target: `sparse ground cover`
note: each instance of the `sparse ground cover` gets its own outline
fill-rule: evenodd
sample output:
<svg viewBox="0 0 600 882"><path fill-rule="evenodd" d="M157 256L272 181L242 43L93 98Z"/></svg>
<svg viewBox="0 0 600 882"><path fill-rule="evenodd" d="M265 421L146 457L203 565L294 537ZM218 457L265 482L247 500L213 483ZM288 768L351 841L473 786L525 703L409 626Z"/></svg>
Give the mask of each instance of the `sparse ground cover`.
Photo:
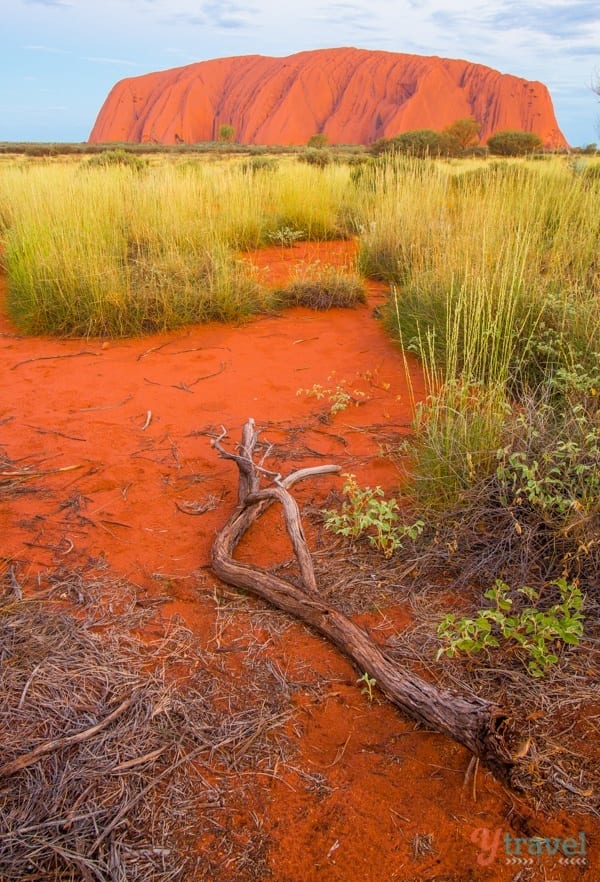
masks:
<svg viewBox="0 0 600 882"><path fill-rule="evenodd" d="M247 167L245 161L159 164L140 169L121 163L105 168L78 162L3 166L0 172L0 223L12 316L29 332L103 336L107 358L134 345L142 366L170 351L162 342L109 343L106 338L215 318L229 320L258 311L270 313L284 305L338 306L363 297L350 246L341 262L303 248L304 238L358 237L360 273L385 279L391 295L361 307L342 344L346 367L340 373L341 347L330 365L317 353L289 389L271 358L288 356L256 336L251 373L262 358L273 370L267 398L257 378L244 393L244 405L266 411L266 421L312 413L310 431L285 427L282 457L289 447L300 460L335 455L356 478L354 501L338 490L321 506L308 506L313 529L326 546L316 565L324 591L349 613L380 609L382 629L400 607L413 623L387 629L387 646L397 658L443 684L475 691L505 706L522 735L518 764L524 790L517 814L565 809L572 825L592 830L598 813L597 712L600 500L599 335L599 190L592 163L572 164L565 158L511 163L374 160L367 164L315 166L278 157L276 170ZM198 365L197 376L175 377L170 368L143 378L138 365L129 385L100 403L88 389L84 408L120 407L141 388L166 388L175 398L204 391L204 379L219 376L225 385L199 402L220 424L225 401L238 400L240 382L230 384L226 339L220 365ZM404 347L413 390L403 388L404 426L399 435L393 379L369 361L356 337L379 316ZM448 879L462 880L474 865L476 878L512 879L517 870L495 864L487 877L480 865L450 860L451 839L437 831L429 845L444 851ZM37 383L23 347L30 346L34 360L40 341L17 341L14 329L5 332L7 367ZM433 828L411 830L415 865L398 878L445 879L420 847ZM544 635L542 676L531 676L530 657L513 639L523 624ZM19 465L7 460L1 464L9 494L2 510L7 526L16 527L10 512L27 479L19 480ZM343 451L359 427L384 457L381 482L372 453L348 458ZM149 444L144 435L135 456L182 459L169 432ZM221 486L183 505L186 514L205 515L223 503ZM357 499L368 515L362 530L331 541ZM30 415L27 421L76 448L81 439L72 417L50 430ZM29 563L21 545L4 578L10 596ZM156 425L157 412L139 403L129 415L141 433ZM269 861L258 849L243 870L232 856L231 873L268 873ZM329 879L350 879L348 859L336 868L335 849L322 860ZM26 531L35 548L54 519L47 511L47 527L30 512ZM302 318L287 352L312 345L313 334ZM69 353L94 362L99 344L69 342ZM23 402L0 413L5 436L11 436L10 422L32 406ZM541 835L558 821L529 813L526 830ZM42 379L53 408L61 408L57 373ZM127 519L111 510L97 530L125 530ZM55 535L50 545L55 564L70 546ZM458 631L437 630L447 613L454 613ZM505 822L486 807L486 826L495 829ZM241 260L240 249L266 245L269 249ZM348 369L358 344L363 373ZM136 291L151 299L142 321ZM394 363L396 377L406 380L400 353ZM568 608L567 593L582 600L581 609ZM75 516L85 496L83 484L80 499L66 510ZM257 847L264 837L258 826L250 838ZM321 431L328 433L326 450L317 442ZM414 370L413 354L421 361L423 376ZM580 868L561 867L565 880ZM568 631L567 616L583 627ZM326 320L342 324L341 312Z"/></svg>

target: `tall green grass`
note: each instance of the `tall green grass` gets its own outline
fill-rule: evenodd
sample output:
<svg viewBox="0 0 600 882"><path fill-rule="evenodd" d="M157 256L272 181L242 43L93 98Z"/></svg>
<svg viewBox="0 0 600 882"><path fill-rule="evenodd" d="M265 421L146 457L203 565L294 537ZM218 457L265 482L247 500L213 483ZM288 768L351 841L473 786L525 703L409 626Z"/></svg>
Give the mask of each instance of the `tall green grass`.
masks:
<svg viewBox="0 0 600 882"><path fill-rule="evenodd" d="M120 164L102 166L89 162L4 167L0 174L0 229L9 283L9 310L17 323L25 332L79 335L127 335L212 319L231 320L269 306L271 296L259 288L249 266L240 262L236 253L271 243L283 227L293 229L299 238L328 239L348 234L341 221L347 192L348 170L339 166L321 170L288 161L272 173L255 173L240 162L219 163L193 162L137 167Z"/></svg>
<svg viewBox="0 0 600 882"><path fill-rule="evenodd" d="M600 283L600 193L562 163L492 163L467 170L439 163L382 163L372 170L371 216L361 238L360 265L366 273L392 281L395 292L387 314L387 325L405 348L414 351L426 366L430 396L418 409L413 450L415 487L424 503L445 506L471 484L493 470L498 448L504 444L510 409L518 409L519 396L552 383L555 374L588 371L600 358L600 317L597 306Z"/></svg>

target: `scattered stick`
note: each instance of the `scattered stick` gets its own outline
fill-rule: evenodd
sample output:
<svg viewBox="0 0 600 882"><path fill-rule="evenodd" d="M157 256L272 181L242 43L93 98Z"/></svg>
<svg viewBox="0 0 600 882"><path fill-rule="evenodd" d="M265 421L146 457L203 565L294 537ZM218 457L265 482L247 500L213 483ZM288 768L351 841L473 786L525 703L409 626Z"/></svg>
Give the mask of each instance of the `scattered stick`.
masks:
<svg viewBox="0 0 600 882"><path fill-rule="evenodd" d="M132 393L125 398L121 401L116 403L102 406L97 406L81 408L76 412L81 412L102 411L116 408L122 406L130 401L134 397Z"/></svg>
<svg viewBox="0 0 600 882"><path fill-rule="evenodd" d="M149 384L166 388L172 388L191 393L192 391L192 387L202 381L218 376L226 370L226 363L221 363L221 366L219 370L209 374L199 377L191 383L187 384L182 381L178 384L164 384L144 377L144 381Z"/></svg>
<svg viewBox="0 0 600 882"><path fill-rule="evenodd" d="M240 451L237 455L224 449L221 442L227 434L225 429L212 443L221 457L235 462L239 470L238 503L227 522L217 534L212 548L211 565L216 575L228 584L247 590L304 622L329 639L353 661L359 671L376 680L378 686L390 701L413 718L438 732L448 735L463 745L492 771L499 780L510 783L514 761L503 738L505 716L499 707L480 698L444 691L404 669L371 639L369 635L339 611L323 602L318 595L312 562L300 521L297 505L288 491L293 484L308 477L339 472L341 467L330 465L301 469L283 478L277 475L273 479L274 487L260 490L259 479L267 470L256 465L253 458L258 439L254 421L250 418L243 428ZM282 503L287 527L301 571L303 584L300 588L260 568L236 561L233 556L235 548L249 528L276 499Z"/></svg>
<svg viewBox="0 0 600 882"><path fill-rule="evenodd" d="M85 464L80 464L62 467L46 470L31 471L26 469L10 471L0 471L0 479L5 478L24 480L40 477L44 477L50 475L74 470L83 468Z"/></svg>
<svg viewBox="0 0 600 882"><path fill-rule="evenodd" d="M172 344L176 342L174 338L173 340L169 340L162 343L157 346L152 347L139 354L136 359L138 361L142 360L151 354L155 352L159 351L167 346Z"/></svg>
<svg viewBox="0 0 600 882"><path fill-rule="evenodd" d="M84 350L79 352L63 354L33 357L22 360L14 364L11 369L12 371L25 364L45 360L51 360L71 358L82 356L99 356L98 352Z"/></svg>
<svg viewBox="0 0 600 882"><path fill-rule="evenodd" d="M214 350L220 350L227 351L231 352L231 348L226 346L212 347L200 346L198 347L193 347L173 352L172 355L176 355L199 351Z"/></svg>
<svg viewBox="0 0 600 882"><path fill-rule="evenodd" d="M83 442L87 442L88 439L77 436L72 436L59 431L55 430L44 429L40 427L34 426L30 424L23 424L40 434L45 435L51 435L66 438L64 439Z"/></svg>
<svg viewBox="0 0 600 882"><path fill-rule="evenodd" d="M12 761L0 766L0 778L12 775L36 763L40 757L46 754L84 741L90 738L107 727L128 708L135 702L135 695L123 701L116 709L99 723L94 726L73 735L48 741L39 745L33 750L18 757Z"/></svg>
<svg viewBox="0 0 600 882"><path fill-rule="evenodd" d="M223 498L224 493L218 497L211 493L205 502L175 502L176 508L182 513L187 515L196 516L202 515L209 511L216 510Z"/></svg>

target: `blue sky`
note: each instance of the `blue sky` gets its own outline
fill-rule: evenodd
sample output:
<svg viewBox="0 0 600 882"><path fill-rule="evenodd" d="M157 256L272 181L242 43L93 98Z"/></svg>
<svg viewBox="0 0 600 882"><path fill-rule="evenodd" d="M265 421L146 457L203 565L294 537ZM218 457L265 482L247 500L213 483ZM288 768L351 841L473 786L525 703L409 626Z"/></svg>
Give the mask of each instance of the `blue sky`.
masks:
<svg viewBox="0 0 600 882"><path fill-rule="evenodd" d="M282 56L307 49L345 46L461 58L529 79L542 81L550 89L560 127L572 146L600 142L600 103L591 90L591 83L600 79L600 0L472 0L468 4L458 0L339 0L333 3L311 0L289 3L284 0L10 0L2 12L0 64L0 141L85 141L108 91L119 79L217 57L247 54Z"/></svg>

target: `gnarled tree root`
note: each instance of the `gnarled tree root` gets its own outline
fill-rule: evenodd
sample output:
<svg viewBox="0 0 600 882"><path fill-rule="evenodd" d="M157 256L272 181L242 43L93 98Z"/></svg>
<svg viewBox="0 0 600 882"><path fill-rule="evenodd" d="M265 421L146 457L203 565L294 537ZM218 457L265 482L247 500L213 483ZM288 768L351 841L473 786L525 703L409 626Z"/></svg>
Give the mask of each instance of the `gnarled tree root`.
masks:
<svg viewBox="0 0 600 882"><path fill-rule="evenodd" d="M288 489L303 478L340 471L339 467L332 465L298 470L284 478L254 462L253 456L258 438L253 419L249 419L243 429L240 453L234 454L224 449L221 444L226 432L212 443L222 457L234 461L239 469L238 503L227 522L218 533L212 548L211 562L214 573L227 584L247 590L309 625L332 642L364 673L375 679L378 687L392 703L412 718L462 744L500 780L510 785L514 761L503 738L505 716L498 706L479 698L441 690L402 667L372 640L366 632L337 610L324 603L319 597L311 558L303 532L297 505ZM235 560L232 552L252 524L276 500L282 503L286 525L299 564L303 585L302 589L264 570ZM273 485L265 489L260 488L260 476L269 477Z"/></svg>

